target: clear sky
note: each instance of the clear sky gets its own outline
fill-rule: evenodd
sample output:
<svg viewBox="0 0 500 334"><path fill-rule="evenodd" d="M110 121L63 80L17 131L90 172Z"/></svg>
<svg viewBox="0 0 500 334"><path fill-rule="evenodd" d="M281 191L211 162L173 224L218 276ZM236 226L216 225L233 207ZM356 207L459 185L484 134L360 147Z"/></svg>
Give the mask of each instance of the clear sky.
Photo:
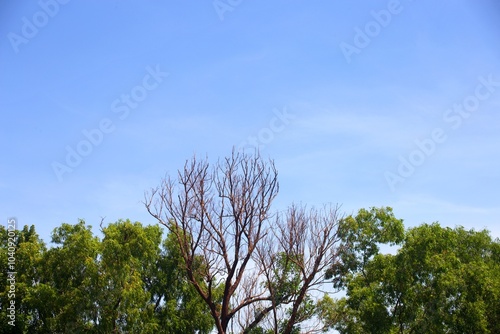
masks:
<svg viewBox="0 0 500 334"><path fill-rule="evenodd" d="M207 156L213 161L230 153L233 146L249 149L259 146L262 155L276 159L281 187L275 208L280 211L293 201L313 206L338 202L346 213L373 206L391 206L407 227L437 221L444 225L490 230L495 237L500 237L500 4L495 0L473 1L394 0L386 1L265 1L261 0L153 1L42 0L38 1L3 1L0 8L0 107L1 118L0 203L1 219L16 216L20 225L35 225L43 239L50 242L50 232L63 222L76 223L80 217L97 229L102 216L107 224L121 218L155 224L142 205L144 191L158 184L165 173L175 173L191 155Z"/></svg>

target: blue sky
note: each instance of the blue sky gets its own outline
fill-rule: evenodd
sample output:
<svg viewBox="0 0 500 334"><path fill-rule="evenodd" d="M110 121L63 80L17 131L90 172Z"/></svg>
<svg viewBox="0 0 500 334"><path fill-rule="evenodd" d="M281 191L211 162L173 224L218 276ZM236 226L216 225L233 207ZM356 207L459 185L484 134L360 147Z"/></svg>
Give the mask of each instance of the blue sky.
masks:
<svg viewBox="0 0 500 334"><path fill-rule="evenodd" d="M1 112L0 209L5 224L8 217L17 216L20 225L35 225L45 242L50 240L50 232L63 222L76 223L80 217L96 228L103 216L107 224L122 218L155 224L142 205L144 191L158 184L164 173L175 173L191 155L207 156L213 161L230 153L232 146L250 148L258 145L263 155L274 159L278 168L281 190L274 209L281 210L293 201L317 207L325 203L339 203L347 214L372 206L391 206L408 227L437 221L446 226L462 225L468 228L489 229L495 237L500 237L500 114L500 7L496 1L356 1L252 1L224 0L191 2L181 1L42 1L3 2L0 6L0 108Z"/></svg>

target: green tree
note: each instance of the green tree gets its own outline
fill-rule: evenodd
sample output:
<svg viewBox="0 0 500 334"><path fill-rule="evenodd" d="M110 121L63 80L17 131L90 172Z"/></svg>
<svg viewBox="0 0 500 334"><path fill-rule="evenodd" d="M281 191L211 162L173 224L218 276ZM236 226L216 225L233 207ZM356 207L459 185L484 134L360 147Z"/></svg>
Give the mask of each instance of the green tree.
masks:
<svg viewBox="0 0 500 334"><path fill-rule="evenodd" d="M1 241L0 250L0 317L3 319L0 325L0 328L3 333L15 333L36 332L41 325L41 314L34 304L33 297L36 293L37 286L41 279L40 264L42 260L42 255L46 248L45 245L36 232L34 226L24 226L22 230L8 231L4 226L0 226L0 237ZM15 326L9 325L7 319L8 311L11 301L15 302L16 313L15 322ZM13 267L9 266L8 260L9 256L14 258ZM16 272L13 274L7 274L10 272ZM11 290L12 285L15 290ZM15 281L7 280L9 278Z"/></svg>
<svg viewBox="0 0 500 334"><path fill-rule="evenodd" d="M441 227L435 223L430 225L425 224L407 231L401 247L395 255L380 253L378 249L374 251L371 243L364 243L367 247L355 247L356 251L348 255L357 265L350 265L349 269L335 268L339 273L342 269L349 274L341 281L346 288L346 297L336 300L326 297L319 307L321 316L333 327L343 333L499 333L500 299L500 261L498 240L493 241L487 231L467 231L461 227L453 229ZM358 240L368 233L362 229L351 233L360 234L353 239ZM349 233L345 240L352 245ZM383 235L382 231L368 234Z"/></svg>
<svg viewBox="0 0 500 334"><path fill-rule="evenodd" d="M159 226L144 226L139 222L119 221L101 229L104 236L102 240L93 235L91 226L80 220L76 225L63 224L52 232L52 247L47 249L32 227L9 233L4 227L0 227L1 246L0 251L1 270L0 275L0 312L3 319L7 319L10 285L7 280L9 249L15 256L15 289L16 321L13 327L5 321L0 324L0 333L199 333L209 334L213 326L213 322L198 294L187 281L181 256L170 234L162 245L162 231ZM12 240L9 246L9 236Z"/></svg>
<svg viewBox="0 0 500 334"><path fill-rule="evenodd" d="M99 252L99 239L92 234L91 226L86 226L84 220L79 220L78 224L72 225L64 223L52 231L52 242L54 246L44 253L40 268L42 275L41 281L36 287L35 292L31 298L31 302L40 314L42 325L37 331L50 333L59 332L86 333L93 329L98 319L95 304L95 298L99 293L97 285L98 271L97 259Z"/></svg>
<svg viewBox="0 0 500 334"><path fill-rule="evenodd" d="M365 209L360 209L355 217L351 215L341 220L339 226L339 236L342 240L342 244L339 248L339 257L337 262L333 263L327 273L327 277L333 279L335 288L341 288L355 275L360 273L364 274L367 265L379 251L382 244L391 246L400 244L404 238L404 229L403 220L395 218L392 208L388 207L383 207L379 208L373 207L369 210Z"/></svg>
<svg viewBox="0 0 500 334"><path fill-rule="evenodd" d="M399 283L403 288L395 294L401 301L396 310L399 319L398 326L419 332L482 333L498 333L500 329L498 320L500 316L500 283L498 279L500 272L499 242L492 240L487 231L467 231L462 226L454 229L441 227L436 223L429 225L423 225L409 230L404 245L393 261L395 283Z"/></svg>
<svg viewBox="0 0 500 334"><path fill-rule="evenodd" d="M174 235L169 233L162 244L162 231L158 225L144 226L138 222L132 223L128 220L114 223L103 229L104 237L101 244L101 256L99 262L99 296L97 303L99 314L98 332L111 333L187 333L209 334L213 327L213 321L209 314L208 309L187 279L184 263L177 245L173 240ZM199 265L204 265L200 260Z"/></svg>
<svg viewBox="0 0 500 334"><path fill-rule="evenodd" d="M154 305L154 313L162 333L179 334L209 334L215 325L206 305L196 291L192 284L188 281L183 257L181 255L176 238L174 233L169 233L163 243L162 252L151 273L147 278L147 285L148 289L151 293L151 301ZM203 266L203 259L199 256L196 260L198 266ZM197 278L200 285L206 284L202 281L202 276Z"/></svg>
<svg viewBox="0 0 500 334"><path fill-rule="evenodd" d="M104 237L100 246L99 273L98 283L99 293L96 304L99 313L98 318L98 328L100 332L111 333L157 333L159 328L153 317L153 307L150 303L150 294L146 287L145 280L150 271L150 266L157 261L160 253L161 236L162 232L158 226L149 226L143 227L140 222L119 221L103 228Z"/></svg>

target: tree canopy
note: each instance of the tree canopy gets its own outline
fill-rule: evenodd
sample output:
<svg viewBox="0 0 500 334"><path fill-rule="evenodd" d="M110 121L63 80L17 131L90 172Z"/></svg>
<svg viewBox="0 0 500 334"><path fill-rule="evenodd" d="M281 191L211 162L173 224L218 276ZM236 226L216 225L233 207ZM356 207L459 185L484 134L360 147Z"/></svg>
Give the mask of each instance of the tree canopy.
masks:
<svg viewBox="0 0 500 334"><path fill-rule="evenodd" d="M405 229L402 219L396 218L391 207L360 209L356 215L343 216L335 206L315 208L292 204L282 212L272 211L272 203L278 191L277 171L272 160L233 152L232 156L211 164L206 160L191 159L175 176L168 176L145 196L146 209L158 222L157 226L122 220L101 227L98 236L83 219L72 225L65 223L53 230L50 246L46 245L32 226L13 231L0 226L0 314L0 333L93 333L292 334L334 331L347 334L380 333L500 333L500 241L492 239L488 231L443 227L437 223L425 224ZM10 312L15 304L15 323Z"/></svg>
<svg viewBox="0 0 500 334"><path fill-rule="evenodd" d="M332 271L345 273L340 282L346 289L346 296L338 299L325 298L320 308L324 319L341 333L500 333L500 240L493 240L487 231L466 230L462 227L451 228L443 227L436 223L422 225L406 230L403 240L400 227L389 229L391 238L385 238L388 226L384 224L379 225L374 233L373 227L378 224L359 224L348 233L343 235L343 242L349 248L344 256L345 262L338 266L333 266ZM382 254L372 241L399 243L400 247L395 254ZM342 222L348 226L364 220L368 211L362 209L356 217L349 217Z"/></svg>
<svg viewBox="0 0 500 334"><path fill-rule="evenodd" d="M90 227L81 219L76 225L63 224L52 232L52 242L55 246L48 249L35 232L34 226L16 232L16 302L17 310L15 327L2 321L0 332L5 333L199 333L209 333L213 325L205 307L186 279L179 261L179 251L169 236L162 242L162 231L158 225L145 226L138 222L120 221L113 223L102 229L103 239L94 236ZM0 310L2 317L6 319L6 306L9 302L6 283L6 228L0 227L1 242L0 255L2 268L0 284Z"/></svg>

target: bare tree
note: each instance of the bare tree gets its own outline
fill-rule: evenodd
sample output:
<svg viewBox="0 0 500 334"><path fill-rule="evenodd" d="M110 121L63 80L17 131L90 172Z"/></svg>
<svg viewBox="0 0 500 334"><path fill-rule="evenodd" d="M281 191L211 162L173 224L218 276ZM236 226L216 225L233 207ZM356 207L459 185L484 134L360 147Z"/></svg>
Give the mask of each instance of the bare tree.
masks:
<svg viewBox="0 0 500 334"><path fill-rule="evenodd" d="M278 215L272 236L259 245L258 252L260 258L258 263L262 266L261 270L266 278L268 291L272 302L265 311L272 312L272 328L275 333L292 333L296 325L308 320L308 333L319 332L324 329L321 323L312 321L315 309L311 297L313 291L321 292L321 288L325 281L325 272L331 264L337 261L340 238L338 234L338 225L340 218L338 212L338 207L325 206L322 210L313 209L307 210L303 207L292 205L288 210L283 218ZM280 309L284 309L279 317Z"/></svg>
<svg viewBox="0 0 500 334"><path fill-rule="evenodd" d="M194 158L185 164L184 170L178 172L178 179L175 181L168 177L163 180L160 186L146 195L146 206L151 215L168 228L177 238L186 267L188 278L210 309L219 333L225 333L232 318L242 309L255 302L265 299L264 295L251 293L251 289L239 289L245 279L252 281L247 275L252 271L247 270L259 241L266 236L265 223L270 217L271 204L278 191L277 172L273 162L266 163L258 156L252 157L233 152L232 156L217 164L212 171L207 161L198 161ZM198 280L200 268L196 264L198 255L203 257L202 275L206 284ZM243 296L236 305L234 296ZM217 289L222 284L222 293Z"/></svg>
<svg viewBox="0 0 500 334"><path fill-rule="evenodd" d="M211 167L207 160L200 161L194 158L186 162L184 169L179 171L176 179L166 176L158 187L145 194L145 205L150 214L175 235L184 260L187 277L209 308L219 334L228 334L228 328L236 323L237 330L247 334L266 319L277 334L279 325L282 333L291 333L295 325L304 320L305 312L301 307L308 298L308 293L324 279L323 270L335 256L337 217L336 209L327 213L312 210L307 215L304 210L292 207L284 219L271 213L271 204L279 191L277 172L273 160L265 161L258 155L252 156L232 151L232 155ZM278 325L278 311L285 305L290 305L289 318L284 327L282 322Z"/></svg>

